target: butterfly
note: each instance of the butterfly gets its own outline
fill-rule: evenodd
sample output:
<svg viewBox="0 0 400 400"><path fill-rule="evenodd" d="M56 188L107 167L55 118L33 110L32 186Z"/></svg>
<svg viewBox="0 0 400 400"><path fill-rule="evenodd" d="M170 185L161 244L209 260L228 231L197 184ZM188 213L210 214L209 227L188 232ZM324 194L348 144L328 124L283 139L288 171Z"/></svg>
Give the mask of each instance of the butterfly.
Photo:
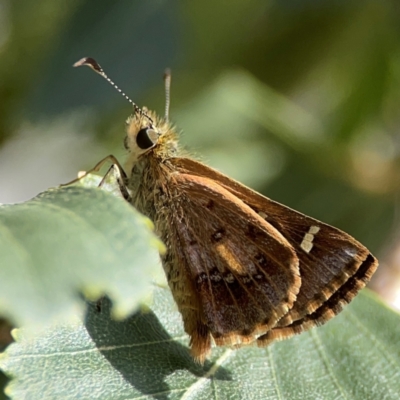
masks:
<svg viewBox="0 0 400 400"><path fill-rule="evenodd" d="M92 171L97 171L106 161L112 164L106 175L111 175L116 179L121 196L154 222L156 232L166 245L167 251L161 258L170 289L183 319L184 329L190 337L191 352L196 361L203 363L211 351L212 345L238 347L250 344L265 346L274 341L288 338L328 321L340 312L368 282L378 266L377 259L361 244L347 233L293 210L266 197L198 161L181 155L176 130L168 119L170 72L165 75L167 101L165 117L161 118L145 108L140 108L111 81L94 59L86 57L78 61L74 66L88 66L107 80L133 104L133 113L128 119L124 144L129 154L125 168L111 155L99 162Z"/></svg>

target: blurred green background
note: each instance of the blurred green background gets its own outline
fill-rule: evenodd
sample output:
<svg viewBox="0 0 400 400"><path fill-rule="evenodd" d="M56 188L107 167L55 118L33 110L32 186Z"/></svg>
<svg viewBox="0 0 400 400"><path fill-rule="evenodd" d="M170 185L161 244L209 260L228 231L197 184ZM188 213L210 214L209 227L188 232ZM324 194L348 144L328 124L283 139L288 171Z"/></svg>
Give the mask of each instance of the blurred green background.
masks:
<svg viewBox="0 0 400 400"><path fill-rule="evenodd" d="M393 304L399 304L399 221L398 212L400 92L400 3L396 0L326 0L170 1L117 1L71 0L67 2L20 0L0 0L0 202L7 203L23 201L50 187L73 180L79 170L87 170L110 152L123 161L124 121L131 111L130 104L102 79L88 69L73 69L72 64L83 56L95 57L111 78L136 102L163 113L164 105L163 70L168 67L172 68L171 118L183 132L182 143L209 164L278 201L349 232L366 245L381 259L381 267L373 286Z"/></svg>

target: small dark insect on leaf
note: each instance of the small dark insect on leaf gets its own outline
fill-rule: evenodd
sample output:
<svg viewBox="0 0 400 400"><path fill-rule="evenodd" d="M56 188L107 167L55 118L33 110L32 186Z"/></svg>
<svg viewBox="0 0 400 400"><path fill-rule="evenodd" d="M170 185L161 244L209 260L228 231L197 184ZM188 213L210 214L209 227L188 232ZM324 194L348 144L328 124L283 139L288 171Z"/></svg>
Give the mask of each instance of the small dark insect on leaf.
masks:
<svg viewBox="0 0 400 400"><path fill-rule="evenodd" d="M358 241L340 230L297 212L262 195L197 161L180 155L176 129L168 122L170 73L165 74L167 100L165 117L160 118L153 112L140 108L108 78L98 63L93 58L83 58L73 66L87 65L107 80L133 104L133 114L128 119L124 143L129 153L124 169L111 154L103 160L93 169L97 170L108 160L113 164L109 171L116 179L122 196L135 207L154 221L157 232L167 246L167 252L162 257L164 269L174 298L182 315L185 330L191 338L191 353L202 364L211 350L212 344L238 347L249 344L267 345L273 341L287 338L326 322L340 312L368 282L378 266L376 258Z"/></svg>

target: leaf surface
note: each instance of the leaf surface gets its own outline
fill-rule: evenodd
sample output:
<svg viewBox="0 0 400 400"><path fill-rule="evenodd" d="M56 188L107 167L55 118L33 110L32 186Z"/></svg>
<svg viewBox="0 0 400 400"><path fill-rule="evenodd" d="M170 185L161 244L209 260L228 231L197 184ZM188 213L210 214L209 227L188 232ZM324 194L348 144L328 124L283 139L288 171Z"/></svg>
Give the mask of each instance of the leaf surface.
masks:
<svg viewBox="0 0 400 400"><path fill-rule="evenodd" d="M188 340L182 329L181 319L168 289L158 288L155 292L151 311L137 313L123 321L116 321L110 318L110 302L104 298L100 313L96 305L89 305L85 322L55 327L38 338L25 338L23 332L17 331L17 343L10 346L0 360L0 366L8 374L15 377L6 391L12 398L49 399L128 399L280 399L397 399L400 392L400 349L399 315L388 309L365 290L337 317L324 326L286 341L277 343L262 349L251 347L234 350L223 348L213 349L212 357L203 367L192 361L187 348Z"/></svg>
<svg viewBox="0 0 400 400"><path fill-rule="evenodd" d="M25 203L0 206L0 315L6 316L18 325L39 327L55 318L67 319L83 311L84 304L79 293L83 293L90 298L96 298L105 293L112 298L116 306L114 310L116 315L124 316L133 311L145 294L149 293L152 274L161 273L162 269L159 260L157 249L162 250L163 246L151 231L151 222L140 214L128 203L102 190L84 187L78 185L50 190Z"/></svg>

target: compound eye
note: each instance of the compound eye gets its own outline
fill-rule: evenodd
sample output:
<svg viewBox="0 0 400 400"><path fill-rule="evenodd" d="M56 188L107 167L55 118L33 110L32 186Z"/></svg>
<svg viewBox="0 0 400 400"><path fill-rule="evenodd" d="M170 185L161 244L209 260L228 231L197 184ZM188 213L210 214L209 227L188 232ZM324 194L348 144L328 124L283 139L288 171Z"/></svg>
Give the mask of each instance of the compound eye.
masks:
<svg viewBox="0 0 400 400"><path fill-rule="evenodd" d="M140 129L136 137L136 142L139 148L144 150L150 148L154 146L158 137L157 132L150 128L143 128L141 129Z"/></svg>

